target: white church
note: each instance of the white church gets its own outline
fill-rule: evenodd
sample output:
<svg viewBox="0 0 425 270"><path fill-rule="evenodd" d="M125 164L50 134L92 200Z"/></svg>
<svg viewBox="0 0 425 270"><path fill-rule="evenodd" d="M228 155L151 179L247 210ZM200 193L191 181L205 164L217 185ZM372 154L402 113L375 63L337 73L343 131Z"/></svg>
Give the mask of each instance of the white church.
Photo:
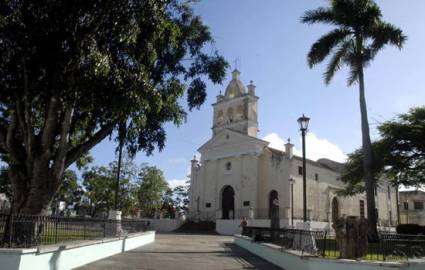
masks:
<svg viewBox="0 0 425 270"><path fill-rule="evenodd" d="M303 220L302 158L293 154L293 146L289 141L285 146L285 152L268 147L269 142L257 138L258 128L258 101L252 81L246 88L240 79L240 71L234 70L224 95L218 95L216 102L212 105L214 110L212 130L212 138L198 149L201 155L200 160L193 159L191 165L189 218L216 221L217 232L232 233L229 228L238 225L242 217L248 218L250 226L270 226L270 219L272 212L277 210L281 227L290 227ZM339 197L336 191L343 190L344 184L339 180L345 165L328 159L318 159L317 161L307 160L306 170L307 186L307 215L311 228L331 228L332 221L339 216L367 216L366 198L364 194L348 197ZM380 226L395 226L397 221L396 190L388 185L381 185L377 190L377 208Z"/></svg>

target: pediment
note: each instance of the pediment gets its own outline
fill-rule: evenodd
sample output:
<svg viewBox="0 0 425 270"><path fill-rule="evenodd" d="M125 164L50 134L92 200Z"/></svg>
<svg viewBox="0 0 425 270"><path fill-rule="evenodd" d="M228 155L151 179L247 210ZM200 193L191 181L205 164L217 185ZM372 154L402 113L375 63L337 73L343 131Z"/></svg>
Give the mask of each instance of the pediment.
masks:
<svg viewBox="0 0 425 270"><path fill-rule="evenodd" d="M264 141L257 138L242 134L225 128L198 149L201 154L201 160L210 159L214 159L237 155L250 153L257 154L262 154L264 147L268 146L269 142Z"/></svg>

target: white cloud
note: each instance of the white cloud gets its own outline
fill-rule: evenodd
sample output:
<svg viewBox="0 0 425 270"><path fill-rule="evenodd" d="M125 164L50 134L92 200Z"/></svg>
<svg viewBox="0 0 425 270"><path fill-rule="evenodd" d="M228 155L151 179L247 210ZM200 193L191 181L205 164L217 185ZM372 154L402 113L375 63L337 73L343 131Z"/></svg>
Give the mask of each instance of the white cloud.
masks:
<svg viewBox="0 0 425 270"><path fill-rule="evenodd" d="M318 138L314 133L310 132L306 135L306 157L313 160L317 160L321 158L327 158L339 162L345 162L348 156L336 145L332 143L325 139ZM278 134L274 133L270 133L263 138L263 140L270 142L269 147L284 151L285 148L284 145L287 142L281 138ZM302 152L296 147L294 147L294 154L298 156L302 156ZM299 144L301 147L301 139L299 139Z"/></svg>
<svg viewBox="0 0 425 270"><path fill-rule="evenodd" d="M264 139L263 140L270 142L269 147L280 150L284 151L285 149L284 145L286 142L276 133L271 133L262 138Z"/></svg>
<svg viewBox="0 0 425 270"><path fill-rule="evenodd" d="M170 188L173 189L178 186L182 186L186 185L186 181L189 179L174 179L166 181L168 182Z"/></svg>

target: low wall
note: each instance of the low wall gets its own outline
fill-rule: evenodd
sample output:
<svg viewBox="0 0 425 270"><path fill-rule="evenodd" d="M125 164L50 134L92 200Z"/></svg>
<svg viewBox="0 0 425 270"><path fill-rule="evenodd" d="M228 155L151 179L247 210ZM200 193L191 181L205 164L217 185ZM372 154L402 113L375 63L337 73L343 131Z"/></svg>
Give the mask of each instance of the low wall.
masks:
<svg viewBox="0 0 425 270"><path fill-rule="evenodd" d="M241 228L239 227L241 220L235 219L216 219L216 232L222 235L232 235L241 233ZM262 227L266 228L270 227L270 219L247 219L248 226L258 227ZM319 229L326 230L329 228L329 223L323 222L311 221L310 224L311 228L315 229ZM280 228L286 228L291 227L289 219L280 219ZM298 223L302 223L302 220L294 220L294 227Z"/></svg>
<svg viewBox="0 0 425 270"><path fill-rule="evenodd" d="M186 221L179 219L148 219L142 218L144 219L139 219L145 221L149 221L150 223L149 229L152 230L159 232L171 232L179 228L182 224L186 222Z"/></svg>
<svg viewBox="0 0 425 270"><path fill-rule="evenodd" d="M421 270L425 269L425 260L414 260L407 262L372 262L336 259L326 259L309 256L300 256L302 255L300 251L288 250L283 250L278 246L273 244L254 242L248 237L238 235L234 235L234 240L235 244L264 259L284 269L309 270L379 270Z"/></svg>
<svg viewBox="0 0 425 270"><path fill-rule="evenodd" d="M155 231L131 234L122 238L114 238L90 241L73 242L48 246L40 246L39 248L19 249L0 249L0 269L15 270L66 270L71 269L123 252L154 242L155 238Z"/></svg>

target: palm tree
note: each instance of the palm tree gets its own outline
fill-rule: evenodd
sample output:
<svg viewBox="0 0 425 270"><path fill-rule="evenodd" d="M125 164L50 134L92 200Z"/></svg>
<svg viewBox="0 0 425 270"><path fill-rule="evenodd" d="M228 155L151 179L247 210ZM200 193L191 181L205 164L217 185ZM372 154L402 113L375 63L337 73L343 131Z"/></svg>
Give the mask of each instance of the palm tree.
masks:
<svg viewBox="0 0 425 270"><path fill-rule="evenodd" d="M405 41L406 37L400 29L393 25L382 20L382 14L378 5L372 0L329 0L330 7L323 7L308 11L302 16L301 21L308 24L323 23L335 26L333 30L323 36L313 44L307 57L310 68L322 62L326 57L331 56L324 77L325 83L329 84L337 71L345 64L351 70L348 79L348 87L358 82L359 88L362 136L362 148L364 153L363 168L367 200L367 215L369 223L369 238L377 241L377 219L375 203L375 177L372 171L374 163L370 137L365 96L364 75L364 68L370 64L380 50L386 45L393 45L401 49Z"/></svg>

